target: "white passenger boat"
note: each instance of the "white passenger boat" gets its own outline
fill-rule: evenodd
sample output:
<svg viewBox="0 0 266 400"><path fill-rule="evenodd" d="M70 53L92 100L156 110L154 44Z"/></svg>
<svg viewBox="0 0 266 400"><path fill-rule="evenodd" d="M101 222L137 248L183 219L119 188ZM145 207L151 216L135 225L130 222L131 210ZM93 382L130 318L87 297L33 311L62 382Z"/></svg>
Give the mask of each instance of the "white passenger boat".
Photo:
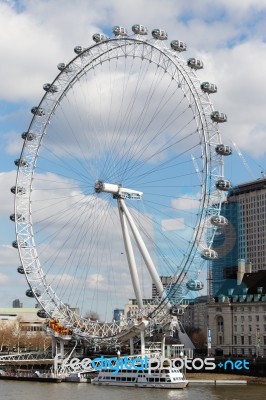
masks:
<svg viewBox="0 0 266 400"><path fill-rule="evenodd" d="M185 379L184 375L180 370L173 368L163 368L152 370L144 369L140 371L132 368L133 369L122 369L115 373L112 369L101 370L98 374L91 382L96 385L121 386L141 387L154 388L179 389L183 389L188 385L188 381Z"/></svg>

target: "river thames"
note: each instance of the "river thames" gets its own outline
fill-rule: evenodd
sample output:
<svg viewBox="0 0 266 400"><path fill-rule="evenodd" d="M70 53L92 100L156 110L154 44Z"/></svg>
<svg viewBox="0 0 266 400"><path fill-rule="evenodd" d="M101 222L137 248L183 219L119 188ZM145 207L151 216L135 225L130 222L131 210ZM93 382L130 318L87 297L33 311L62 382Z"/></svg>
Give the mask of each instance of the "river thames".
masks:
<svg viewBox="0 0 266 400"><path fill-rule="evenodd" d="M52 399L57 400L61 399L66 400L134 400L138 399L145 400L162 400L166 399L173 400L175 399L182 400L262 400L266 398L266 385L221 385L217 386L205 384L192 384L185 389L181 390L133 388L110 387L96 386L84 383L50 383L28 382L0 381L0 400L14 400L18 399L23 400L43 400Z"/></svg>

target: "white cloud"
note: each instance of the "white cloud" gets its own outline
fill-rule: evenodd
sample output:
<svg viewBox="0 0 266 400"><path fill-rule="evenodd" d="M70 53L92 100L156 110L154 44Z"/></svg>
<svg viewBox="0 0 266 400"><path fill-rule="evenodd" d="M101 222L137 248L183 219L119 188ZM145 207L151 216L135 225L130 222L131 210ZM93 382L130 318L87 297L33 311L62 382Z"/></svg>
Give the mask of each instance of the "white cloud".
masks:
<svg viewBox="0 0 266 400"><path fill-rule="evenodd" d="M16 177L16 172L14 169L13 171L5 172L0 172L0 183L1 191L0 212L0 216L4 216L8 219L9 215L14 212L14 195L11 193L10 188L15 185Z"/></svg>
<svg viewBox="0 0 266 400"><path fill-rule="evenodd" d="M20 264L18 253L19 252L10 245L0 244L0 264L1 272L5 271L5 276L11 277L10 276L10 274L16 271L16 269ZM11 283L11 280L8 282Z"/></svg>
<svg viewBox="0 0 266 400"><path fill-rule="evenodd" d="M0 285L9 283L10 280L9 276L4 274L0 273Z"/></svg>
<svg viewBox="0 0 266 400"><path fill-rule="evenodd" d="M182 218L178 218L174 219L162 220L162 227L163 231L169 231L176 230L180 230L185 228L184 219Z"/></svg>
<svg viewBox="0 0 266 400"><path fill-rule="evenodd" d="M198 209L200 202L200 201L195 198L194 198L189 195L184 195L177 199L173 199L171 203L172 203L173 208L174 208L177 210L183 210Z"/></svg>

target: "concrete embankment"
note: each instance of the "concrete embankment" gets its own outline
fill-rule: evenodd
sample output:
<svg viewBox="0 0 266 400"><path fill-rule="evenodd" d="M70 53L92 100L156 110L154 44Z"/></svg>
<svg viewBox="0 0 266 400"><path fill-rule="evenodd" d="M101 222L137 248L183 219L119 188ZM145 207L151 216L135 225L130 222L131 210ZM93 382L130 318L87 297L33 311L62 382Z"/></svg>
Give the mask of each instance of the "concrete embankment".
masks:
<svg viewBox="0 0 266 400"><path fill-rule="evenodd" d="M220 374L210 373L187 373L185 377L189 380L190 384L201 384L199 383L206 384L248 384L266 384L266 371L265 373L265 377L257 377L245 375L224 374L218 373Z"/></svg>

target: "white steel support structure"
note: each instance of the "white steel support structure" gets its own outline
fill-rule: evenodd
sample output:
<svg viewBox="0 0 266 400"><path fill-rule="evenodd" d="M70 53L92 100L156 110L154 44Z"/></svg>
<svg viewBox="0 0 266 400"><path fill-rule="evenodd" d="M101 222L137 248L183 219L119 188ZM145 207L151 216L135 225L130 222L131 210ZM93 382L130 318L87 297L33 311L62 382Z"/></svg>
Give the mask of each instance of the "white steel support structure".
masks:
<svg viewBox="0 0 266 400"><path fill-rule="evenodd" d="M124 200L122 198L118 198L118 203L120 207L125 215L132 231L135 240L141 254L147 267L152 280L155 285L160 297L164 296L163 295L163 286L159 276L152 260L145 244L133 219L126 205Z"/></svg>
<svg viewBox="0 0 266 400"><path fill-rule="evenodd" d="M132 244L128 227L129 226L141 255L147 267L153 283L154 283L161 298L163 297L163 286L157 271L148 250L134 221L134 220L127 207L124 199L141 200L142 196L142 193L134 190L121 187L119 185L106 183L105 182L97 181L95 185L95 190L97 193L104 192L112 194L114 198L117 198L117 201L120 219L123 237L131 277L135 295L140 312L143 312L143 303L138 273ZM145 355L145 335L144 330L140 330L141 348L141 354ZM131 353L133 350L133 340L131 340ZM146 328L146 325L142 326Z"/></svg>
<svg viewBox="0 0 266 400"><path fill-rule="evenodd" d="M121 224L123 236L126 252L128 263L132 281L133 287L139 309L143 309L143 304L141 292L140 287L139 276L138 276L136 264L134 255L132 245L129 234L127 223L126 221L124 212L122 211L122 207L120 207L120 198L118 201L118 205Z"/></svg>

